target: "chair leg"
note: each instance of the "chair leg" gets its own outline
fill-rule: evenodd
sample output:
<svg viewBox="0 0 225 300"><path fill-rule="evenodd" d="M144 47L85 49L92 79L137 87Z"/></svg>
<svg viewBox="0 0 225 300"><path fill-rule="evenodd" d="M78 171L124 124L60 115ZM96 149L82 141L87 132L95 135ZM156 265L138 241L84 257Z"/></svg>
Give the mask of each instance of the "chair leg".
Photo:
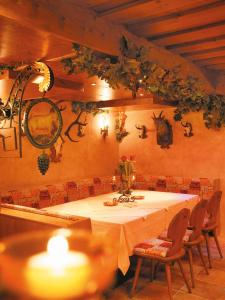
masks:
<svg viewBox="0 0 225 300"><path fill-rule="evenodd" d="M172 294L172 287L171 272L171 268L169 263L167 263L165 264L166 274L167 281L169 296L170 300L172 300L173 299Z"/></svg>
<svg viewBox="0 0 225 300"><path fill-rule="evenodd" d="M150 261L150 281L152 282L153 281L155 268L155 264L152 258Z"/></svg>
<svg viewBox="0 0 225 300"><path fill-rule="evenodd" d="M193 261L192 250L189 246L187 249L189 263L190 271L191 276L192 288L195 288L195 282L193 268Z"/></svg>
<svg viewBox="0 0 225 300"><path fill-rule="evenodd" d="M204 268L207 275L209 275L209 273L204 259L201 247L200 243L199 245L198 243L197 247L199 254L201 260Z"/></svg>
<svg viewBox="0 0 225 300"><path fill-rule="evenodd" d="M206 243L207 250L208 256L209 268L212 268L211 257L210 247L209 242L209 237L207 231L204 235L204 236Z"/></svg>
<svg viewBox="0 0 225 300"><path fill-rule="evenodd" d="M186 285L189 293L191 293L191 289L186 276L185 274L181 260L182 259L179 259L177 260L179 265L180 269L181 272Z"/></svg>
<svg viewBox="0 0 225 300"><path fill-rule="evenodd" d="M216 230L213 230L213 234L217 248L221 258L223 258L223 253L222 255L221 247L220 247L217 235Z"/></svg>
<svg viewBox="0 0 225 300"><path fill-rule="evenodd" d="M159 267L160 263L161 262L157 261L154 266L153 280L154 279L156 279Z"/></svg>
<svg viewBox="0 0 225 300"><path fill-rule="evenodd" d="M136 268L135 273L134 279L131 291L131 296L133 296L137 283L139 276L140 272L143 259L143 258L138 257L137 264Z"/></svg>

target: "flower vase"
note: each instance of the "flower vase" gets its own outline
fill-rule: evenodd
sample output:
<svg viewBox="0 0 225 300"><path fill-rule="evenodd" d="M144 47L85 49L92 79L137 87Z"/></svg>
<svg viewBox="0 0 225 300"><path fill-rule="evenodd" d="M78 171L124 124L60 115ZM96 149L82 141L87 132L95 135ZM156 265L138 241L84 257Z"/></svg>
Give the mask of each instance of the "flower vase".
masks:
<svg viewBox="0 0 225 300"><path fill-rule="evenodd" d="M127 175L129 176L122 174L121 175L121 188L120 193L122 193L124 195L130 195L131 193L131 175Z"/></svg>
<svg viewBox="0 0 225 300"><path fill-rule="evenodd" d="M133 155L132 157L131 155L129 160L126 156L122 156L120 161L119 164L119 170L121 181L120 193L123 195L129 195L131 194L132 178L133 175L135 170L134 171L134 166Z"/></svg>

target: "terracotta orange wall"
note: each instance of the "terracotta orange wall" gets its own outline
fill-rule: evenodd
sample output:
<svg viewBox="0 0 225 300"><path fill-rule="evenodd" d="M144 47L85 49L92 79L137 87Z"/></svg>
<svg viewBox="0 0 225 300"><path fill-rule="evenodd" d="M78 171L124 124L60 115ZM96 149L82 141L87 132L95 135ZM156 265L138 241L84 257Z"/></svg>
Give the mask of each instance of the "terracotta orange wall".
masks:
<svg viewBox="0 0 225 300"><path fill-rule="evenodd" d="M85 132L85 137L81 138L78 143L72 143L65 137L65 142L63 146L62 157L62 161L59 163L51 163L48 171L45 176L41 175L37 166L37 157L41 154L42 150L33 147L29 142L25 136L23 139L23 158L0 158L1 171L0 184L0 190L4 190L13 189L21 186L25 187L28 186L52 183L63 182L70 180L73 180L98 176L113 175L118 161L119 144L116 141L113 128L114 128L113 113L110 113L111 127L110 125L109 134L106 139L102 138L98 124L98 116L94 117L90 115L88 117L88 125ZM69 124L75 119L75 115L70 112L70 104L63 114L64 125L63 132L64 132ZM4 99L4 101L11 84L5 84L4 88L1 92L0 96ZM33 94L31 87L26 93L25 98L28 98L41 95L37 93Z"/></svg>
<svg viewBox="0 0 225 300"><path fill-rule="evenodd" d="M115 141L114 135L111 131L107 139L103 140L97 128L96 120L91 117L86 132L86 136L81 139L79 143L72 143L67 140L63 146L62 157L62 161L59 163L51 163L48 171L45 176L42 176L37 167L37 157L41 154L42 150L34 148L24 137L23 139L23 158L0 158L1 170L1 176L0 189L12 189L16 187L22 186L24 187L34 185L65 182L69 180L73 180L85 178L90 178L96 176L112 175L114 172L118 157L118 145Z"/></svg>
<svg viewBox="0 0 225 300"><path fill-rule="evenodd" d="M200 113L194 113L186 115L184 120L192 122L193 128L194 136L190 138L184 137L184 129L179 122L173 122L173 109L169 109L164 109L164 113L171 123L173 127L173 145L168 149L161 149L156 142L156 133L152 118L153 111L135 111L127 112L127 119L126 128L130 133L120 145L120 155L136 154L136 165L137 173L146 173L158 175L167 175L186 176L199 177L220 178L221 182L221 189L225 192L225 129L218 130L210 130L205 127ZM138 131L134 128L135 124L146 125L149 130L147 139L142 139L138 138ZM222 232L225 236L225 193L221 207ZM155 114L159 114L161 110L154 110Z"/></svg>

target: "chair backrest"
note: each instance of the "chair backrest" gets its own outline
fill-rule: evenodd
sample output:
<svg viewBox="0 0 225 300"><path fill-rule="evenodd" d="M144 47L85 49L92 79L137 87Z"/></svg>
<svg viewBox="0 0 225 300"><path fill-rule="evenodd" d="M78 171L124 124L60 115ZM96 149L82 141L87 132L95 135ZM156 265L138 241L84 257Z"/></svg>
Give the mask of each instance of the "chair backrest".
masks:
<svg viewBox="0 0 225 300"><path fill-rule="evenodd" d="M192 241L199 237L201 235L201 231L203 227L204 219L205 218L208 201L206 200L202 200L196 204L192 210L190 218L189 224L193 231L191 235L190 236L189 241Z"/></svg>
<svg viewBox="0 0 225 300"><path fill-rule="evenodd" d="M182 248L183 244L183 238L187 228L190 215L190 210L187 208L183 208L174 216L169 225L167 233L167 237L173 241L172 246L168 252L167 255L168 256L174 255L176 253Z"/></svg>
<svg viewBox="0 0 225 300"><path fill-rule="evenodd" d="M220 203L222 195L222 191L216 191L212 196L208 202L207 207L208 221L206 226L208 227L209 226L216 225L218 220L218 216L220 208Z"/></svg>

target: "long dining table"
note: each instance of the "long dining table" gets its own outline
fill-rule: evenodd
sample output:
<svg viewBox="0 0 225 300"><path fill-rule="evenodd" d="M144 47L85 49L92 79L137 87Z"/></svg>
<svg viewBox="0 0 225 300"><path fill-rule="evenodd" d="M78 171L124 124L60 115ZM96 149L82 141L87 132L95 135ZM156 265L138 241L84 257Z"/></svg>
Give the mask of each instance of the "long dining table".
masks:
<svg viewBox="0 0 225 300"><path fill-rule="evenodd" d="M84 199L50 207L44 209L50 212L54 212L62 214L67 214L84 217L89 217L91 220L92 230L93 234L97 234L112 239L114 250L114 255L113 259L115 266L121 270L123 274L127 273L130 263L129 257L132 255L134 246L144 240L159 235L162 231L166 229L173 216L182 208L186 207L191 209L199 200L199 196L197 195L163 192L136 190L132 193L133 196L138 195L144 196L144 199L136 200L133 202L126 202L120 203L116 206L105 206L104 201L111 201L120 194L116 193L105 194L93 197L89 197Z"/></svg>

